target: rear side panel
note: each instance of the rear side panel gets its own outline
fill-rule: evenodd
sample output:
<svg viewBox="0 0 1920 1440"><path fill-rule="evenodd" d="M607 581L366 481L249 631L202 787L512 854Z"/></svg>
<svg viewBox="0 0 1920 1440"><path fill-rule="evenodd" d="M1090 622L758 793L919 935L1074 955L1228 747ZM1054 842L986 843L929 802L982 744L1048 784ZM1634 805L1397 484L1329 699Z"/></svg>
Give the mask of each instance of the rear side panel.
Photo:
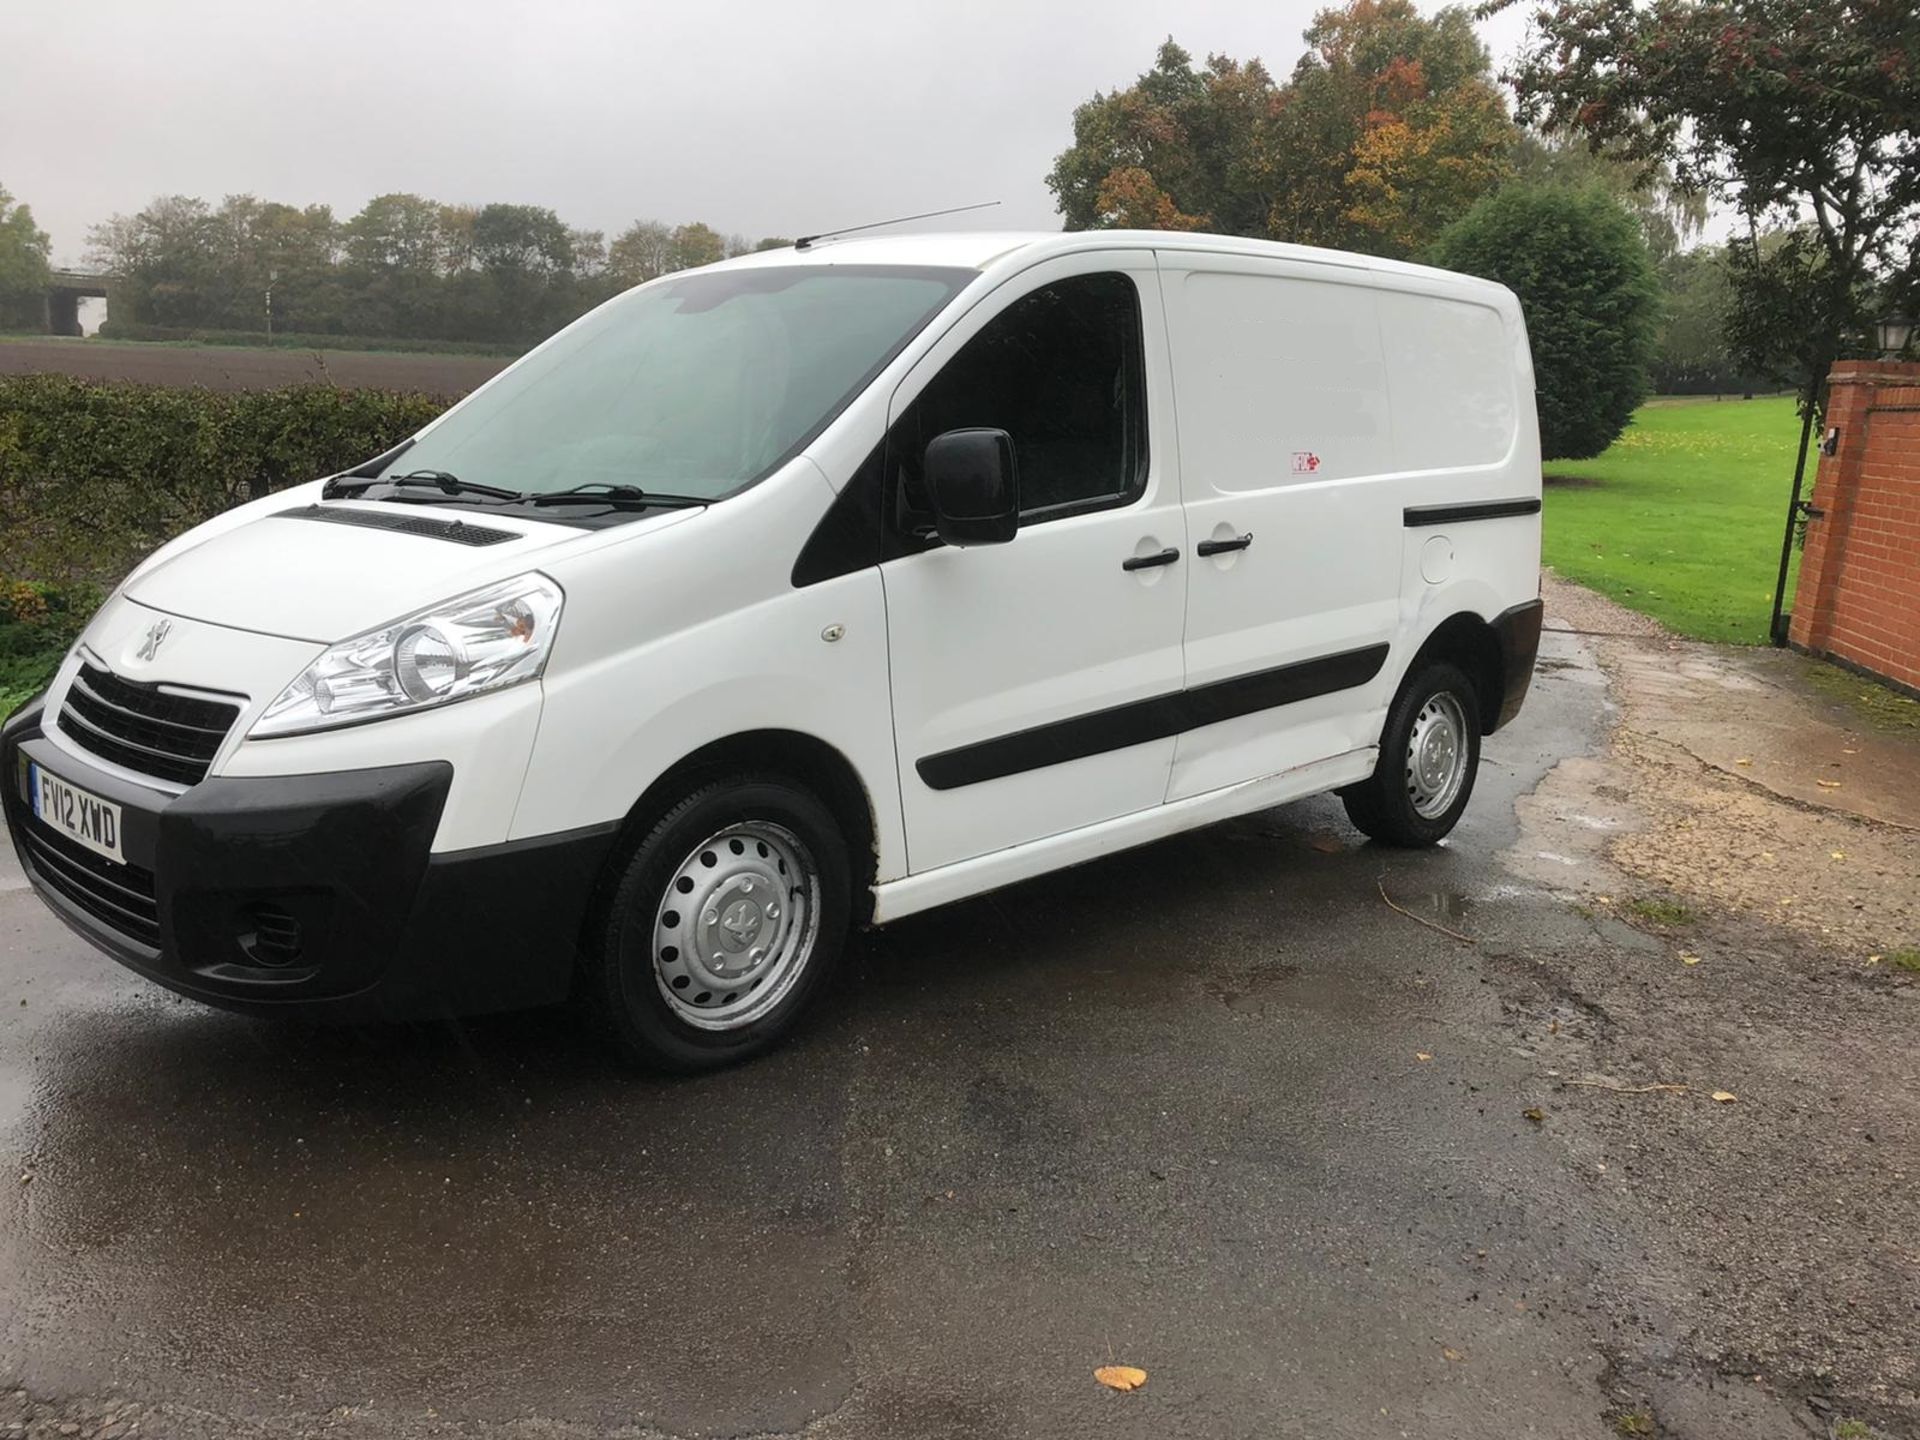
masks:
<svg viewBox="0 0 1920 1440"><path fill-rule="evenodd" d="M1525 338L1510 294L1425 270L1391 271L1246 255L1169 250L1160 254L1175 375L1184 492L1196 554L1188 574L1187 685L1219 685L1269 667L1314 665L1331 656L1387 646L1387 658L1360 682L1182 735L1168 798L1178 800L1376 744L1386 708L1419 644L1451 614L1468 611L1490 621L1537 590L1539 470ZM1420 518L1429 507L1444 507L1438 527Z"/></svg>

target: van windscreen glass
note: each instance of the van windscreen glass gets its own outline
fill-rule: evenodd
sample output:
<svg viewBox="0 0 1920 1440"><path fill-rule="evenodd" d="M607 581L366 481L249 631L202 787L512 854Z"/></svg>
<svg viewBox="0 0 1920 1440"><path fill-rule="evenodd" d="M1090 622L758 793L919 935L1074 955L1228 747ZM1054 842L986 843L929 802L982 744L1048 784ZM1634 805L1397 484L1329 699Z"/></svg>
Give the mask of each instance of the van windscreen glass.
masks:
<svg viewBox="0 0 1920 1440"><path fill-rule="evenodd" d="M730 269L686 274L630 292L593 312L448 416L382 470L382 479L437 474L522 495L615 486L703 499L719 499L762 478L801 450L976 273L968 269L821 265Z"/></svg>

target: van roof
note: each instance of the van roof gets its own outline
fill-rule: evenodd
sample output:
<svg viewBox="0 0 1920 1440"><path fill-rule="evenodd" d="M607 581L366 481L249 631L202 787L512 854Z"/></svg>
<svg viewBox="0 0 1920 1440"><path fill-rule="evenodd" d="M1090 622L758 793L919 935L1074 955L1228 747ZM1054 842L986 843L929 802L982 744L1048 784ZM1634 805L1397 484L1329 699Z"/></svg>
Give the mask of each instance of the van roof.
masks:
<svg viewBox="0 0 1920 1440"><path fill-rule="evenodd" d="M1510 291L1495 282L1381 257L1288 243L1193 232L1122 230L1096 230L1069 232L1020 232L968 231L819 239L803 250L788 246L743 256L723 264L741 266L848 264L891 264L975 269L1021 268L1040 260L1090 249L1190 250L1268 258L1409 277L1444 278L1456 286L1477 287L1506 296Z"/></svg>

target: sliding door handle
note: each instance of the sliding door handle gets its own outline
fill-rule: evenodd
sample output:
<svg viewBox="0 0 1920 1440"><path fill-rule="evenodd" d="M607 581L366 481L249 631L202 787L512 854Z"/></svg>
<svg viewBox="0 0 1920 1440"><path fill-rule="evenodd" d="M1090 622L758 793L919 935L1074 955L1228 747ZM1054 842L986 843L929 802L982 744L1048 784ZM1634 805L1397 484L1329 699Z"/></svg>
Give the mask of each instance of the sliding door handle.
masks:
<svg viewBox="0 0 1920 1440"><path fill-rule="evenodd" d="M1168 547L1154 554L1130 557L1122 562L1122 569L1129 572L1173 564L1181 557L1178 548Z"/></svg>
<svg viewBox="0 0 1920 1440"><path fill-rule="evenodd" d="M1199 555L1205 557L1248 549L1253 542L1253 535L1249 532L1226 540L1206 540L1199 543L1196 548Z"/></svg>

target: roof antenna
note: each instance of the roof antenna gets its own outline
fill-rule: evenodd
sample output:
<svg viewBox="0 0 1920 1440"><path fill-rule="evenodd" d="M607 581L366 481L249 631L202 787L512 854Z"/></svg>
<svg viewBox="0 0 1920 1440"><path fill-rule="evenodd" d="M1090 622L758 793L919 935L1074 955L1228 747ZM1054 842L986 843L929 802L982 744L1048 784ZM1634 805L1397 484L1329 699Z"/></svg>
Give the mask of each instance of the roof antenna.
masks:
<svg viewBox="0 0 1920 1440"><path fill-rule="evenodd" d="M989 202L982 202L860 225L804 236L793 242L793 248L797 251L805 251L818 241L874 229L983 209L996 207L1003 202L996 200Z"/></svg>

